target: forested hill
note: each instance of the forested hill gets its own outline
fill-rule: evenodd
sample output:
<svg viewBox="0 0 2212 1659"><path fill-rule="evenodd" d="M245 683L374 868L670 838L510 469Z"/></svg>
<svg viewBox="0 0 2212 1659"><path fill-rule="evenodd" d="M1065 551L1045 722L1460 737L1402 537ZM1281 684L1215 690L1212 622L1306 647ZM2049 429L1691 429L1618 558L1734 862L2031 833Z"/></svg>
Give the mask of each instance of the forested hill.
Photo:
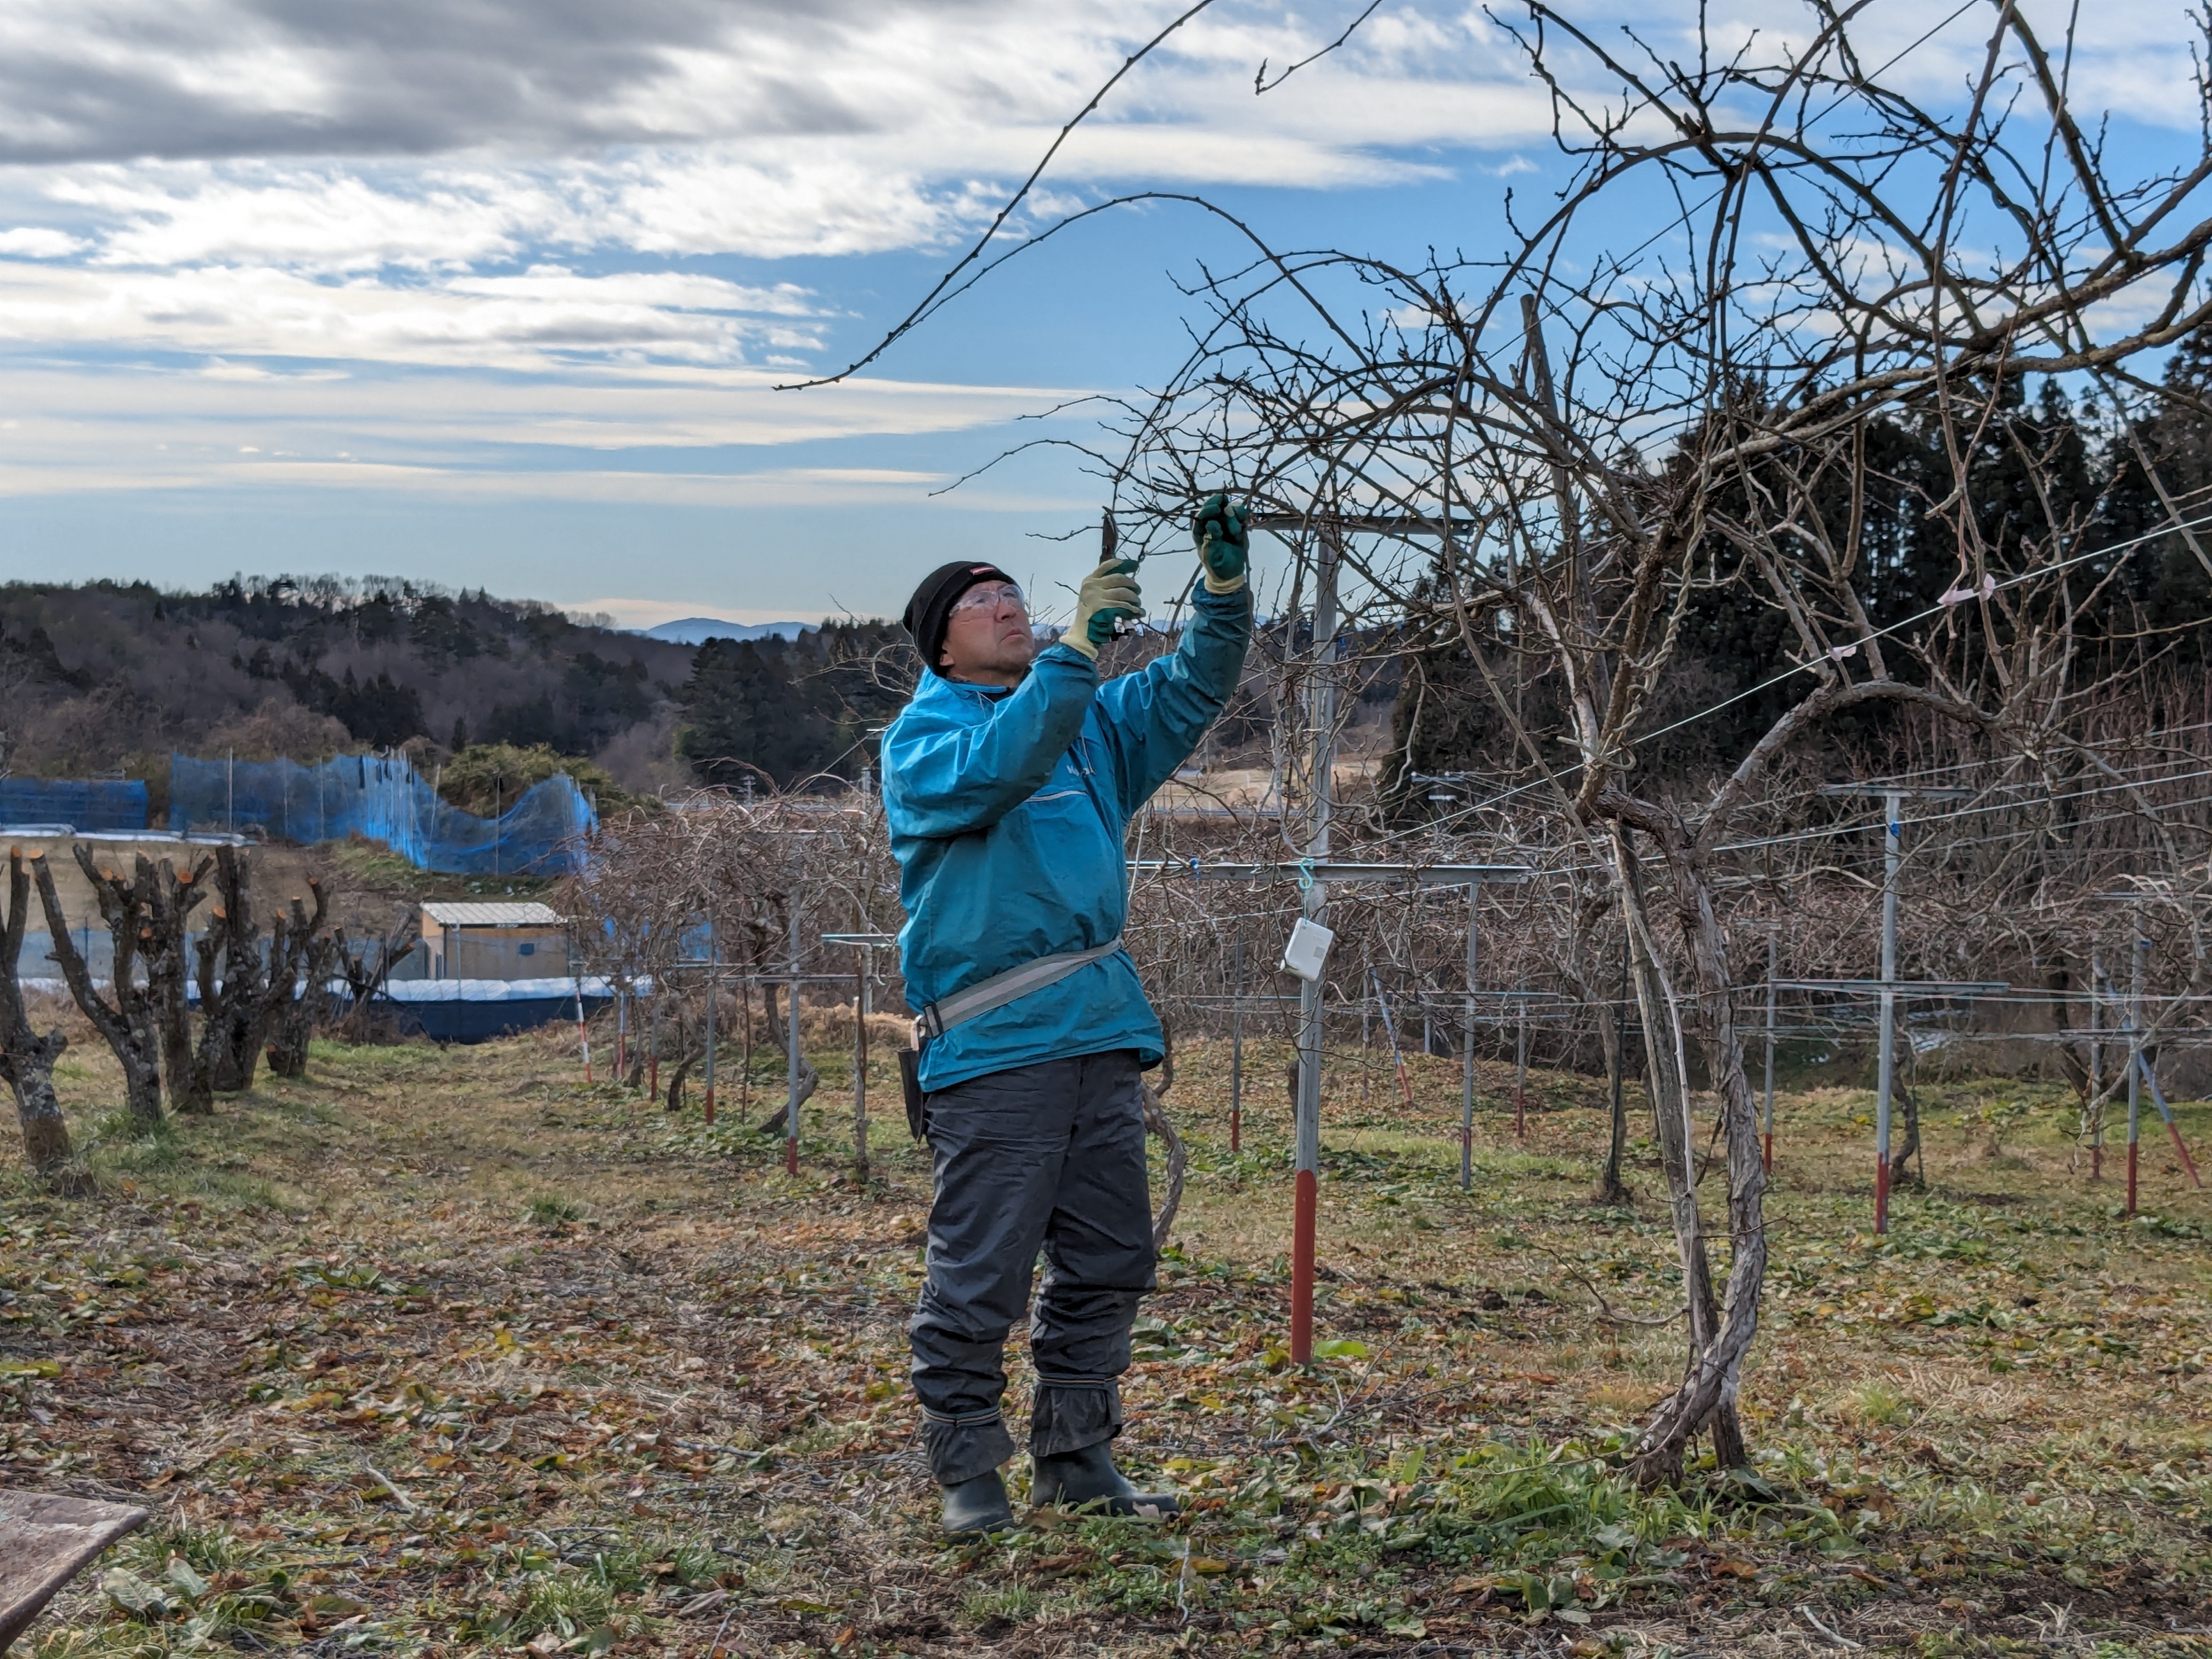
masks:
<svg viewBox="0 0 2212 1659"><path fill-rule="evenodd" d="M2148 727L2166 723L2166 706L2196 708L2212 665L2212 331L2191 337L2166 373L2175 399L2156 416L2122 428L2099 409L2074 405L2047 380L2032 396L2013 387L2001 417L1977 434L1948 434L1934 420L1876 421L1868 427L1863 489L1814 491L1833 544L1847 548L1868 619L1879 630L1935 629L1947 594L1973 587L1975 568L2002 573L2025 567L2022 546L2056 547L2074 562L2064 575L2071 619L2070 686L2079 697L2117 667L2142 666ZM1685 562L1705 579L1687 593L1671 664L1644 710L1644 728L1659 736L1638 756L1644 775L1668 778L1728 769L1802 693L1802 683L1777 677L1801 659L1791 623L1724 523L1711 526ZM1524 757L1496 701L1500 686L1538 744L1554 742L1566 727L1560 686L1515 649L1508 627L1481 641L1486 674L1474 663L1449 611L1409 647L1393 726L1390 791L1404 814L1422 811L1421 777L1456 772L1507 778ZM1899 763L1901 713L1881 708L1830 720L1810 742L1854 750L1857 764L1881 770ZM1740 488L1715 496L1723 517L1753 521L1793 497L1771 471L1747 467ZM1968 489L1954 493L1951 443L1969 456ZM1653 466L1654 491L1663 490L1679 456ZM1801 459L1785 453L1762 465L1778 471ZM1826 617L1822 623L1849 638L1849 620ZM1990 627L2010 628L2005 603ZM1910 663L1899 659L1891 671L1911 678Z"/></svg>
<svg viewBox="0 0 2212 1659"><path fill-rule="evenodd" d="M878 684L878 658L898 655L902 634L884 623L830 623L795 641L714 641L696 648L577 622L550 607L390 580L236 579L204 592L164 592L147 584L12 584L0 587L0 772L22 776L146 778L161 808L171 751L311 761L340 752L408 746L426 769L458 752L496 744L550 756L593 761L612 783L641 793L705 781L735 783L752 767L782 784L822 769L857 772L862 759L853 740L901 698Z"/></svg>

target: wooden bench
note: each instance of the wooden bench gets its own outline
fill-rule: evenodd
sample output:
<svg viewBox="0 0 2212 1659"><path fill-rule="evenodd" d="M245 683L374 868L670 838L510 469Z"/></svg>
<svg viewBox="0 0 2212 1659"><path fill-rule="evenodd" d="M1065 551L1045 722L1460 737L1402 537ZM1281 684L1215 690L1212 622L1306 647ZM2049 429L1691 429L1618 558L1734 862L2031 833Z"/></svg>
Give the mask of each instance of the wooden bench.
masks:
<svg viewBox="0 0 2212 1659"><path fill-rule="evenodd" d="M0 1650L4 1650L69 1581L114 1540L147 1523L149 1512L139 1508L71 1497L0 1489Z"/></svg>

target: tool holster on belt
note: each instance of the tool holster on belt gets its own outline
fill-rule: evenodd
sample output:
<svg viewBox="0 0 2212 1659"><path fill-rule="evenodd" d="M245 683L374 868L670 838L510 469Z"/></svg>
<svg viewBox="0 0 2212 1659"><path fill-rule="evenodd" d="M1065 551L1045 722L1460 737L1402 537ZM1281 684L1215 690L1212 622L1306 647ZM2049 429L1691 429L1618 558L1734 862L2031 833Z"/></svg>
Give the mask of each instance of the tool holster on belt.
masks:
<svg viewBox="0 0 2212 1659"><path fill-rule="evenodd" d="M921 1020L915 1021L909 1043L896 1052L908 1124L914 1139L920 1143L927 1139L926 1096L921 1082L921 1065L927 1040Z"/></svg>

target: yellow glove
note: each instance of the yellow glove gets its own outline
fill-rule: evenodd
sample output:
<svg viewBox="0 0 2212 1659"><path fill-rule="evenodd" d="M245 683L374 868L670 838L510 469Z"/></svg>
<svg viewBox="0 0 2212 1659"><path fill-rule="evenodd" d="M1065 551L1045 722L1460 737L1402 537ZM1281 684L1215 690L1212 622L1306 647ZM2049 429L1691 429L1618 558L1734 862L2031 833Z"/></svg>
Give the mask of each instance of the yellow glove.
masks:
<svg viewBox="0 0 2212 1659"><path fill-rule="evenodd" d="M1117 621L1143 615L1140 591L1133 575L1138 566L1133 560L1108 559L1085 578L1079 589L1074 619L1060 641L1096 661L1098 647L1111 637Z"/></svg>

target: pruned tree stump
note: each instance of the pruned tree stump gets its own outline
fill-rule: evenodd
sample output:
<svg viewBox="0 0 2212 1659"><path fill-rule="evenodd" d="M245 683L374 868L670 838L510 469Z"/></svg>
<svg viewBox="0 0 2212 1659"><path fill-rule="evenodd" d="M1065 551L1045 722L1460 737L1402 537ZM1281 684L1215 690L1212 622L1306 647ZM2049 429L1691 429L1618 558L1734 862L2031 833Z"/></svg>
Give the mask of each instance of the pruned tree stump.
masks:
<svg viewBox="0 0 2212 1659"><path fill-rule="evenodd" d="M144 1525L149 1517L143 1509L78 1498L0 1489L0 1650L4 1650L73 1577L118 1538Z"/></svg>

